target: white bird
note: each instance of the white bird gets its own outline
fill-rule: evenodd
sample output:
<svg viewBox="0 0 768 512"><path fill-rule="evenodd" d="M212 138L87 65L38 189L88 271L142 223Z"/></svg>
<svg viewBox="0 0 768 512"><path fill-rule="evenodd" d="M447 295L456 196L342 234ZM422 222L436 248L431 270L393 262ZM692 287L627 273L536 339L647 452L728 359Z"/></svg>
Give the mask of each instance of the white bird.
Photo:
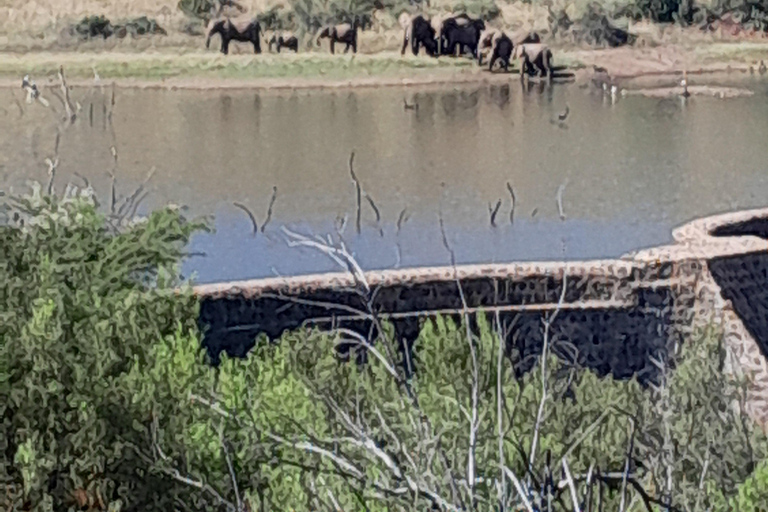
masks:
<svg viewBox="0 0 768 512"><path fill-rule="evenodd" d="M38 98L40 94L39 90L34 82L30 79L29 75L25 75L22 81L22 87L27 93L27 103L32 103L32 100Z"/></svg>
<svg viewBox="0 0 768 512"><path fill-rule="evenodd" d="M687 81L685 78L681 80L680 84L683 89L682 96L684 97L688 97L691 95L690 94L687 87Z"/></svg>
<svg viewBox="0 0 768 512"><path fill-rule="evenodd" d="M34 100L38 100L42 104L48 108L49 104L47 100L41 96L40 92L35 82L30 79L29 75L25 75L22 81L22 88L27 92L26 103L31 104Z"/></svg>

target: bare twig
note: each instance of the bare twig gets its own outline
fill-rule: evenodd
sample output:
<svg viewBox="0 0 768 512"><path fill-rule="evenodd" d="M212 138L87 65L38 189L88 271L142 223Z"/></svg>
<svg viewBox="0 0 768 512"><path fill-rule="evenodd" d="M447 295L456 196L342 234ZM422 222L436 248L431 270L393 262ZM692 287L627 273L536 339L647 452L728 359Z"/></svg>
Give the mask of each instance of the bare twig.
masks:
<svg viewBox="0 0 768 512"><path fill-rule="evenodd" d="M241 203L235 202L234 201L233 205L238 208L244 211L249 217L251 221L252 225L252 232L255 236L258 232L258 225L254 215L246 206Z"/></svg>
<svg viewBox="0 0 768 512"><path fill-rule="evenodd" d="M574 512L580 512L579 501L578 496L574 482L566 460L564 458L562 461L563 470L565 474L571 494L573 504L573 508Z"/></svg>
<svg viewBox="0 0 768 512"><path fill-rule="evenodd" d="M59 66L58 75L63 96L65 109L66 109L67 119L70 123L74 123L76 119L76 112L74 107L73 107L68 86L65 79L63 66Z"/></svg>
<svg viewBox="0 0 768 512"><path fill-rule="evenodd" d="M367 192L364 192L364 195L374 212L376 216L376 223L379 227L379 231L382 238L384 235L383 229L382 229L380 224L381 218L380 212L378 208L371 197Z"/></svg>
<svg viewBox="0 0 768 512"><path fill-rule="evenodd" d="M631 458L634 446L635 427L635 423L631 418L629 423L630 427L630 434L626 453L624 473L622 479L621 496L619 512L624 512L626 503L626 491L630 468Z"/></svg>
<svg viewBox="0 0 768 512"><path fill-rule="evenodd" d="M268 208L265 220L261 227L262 234L263 233L267 225L270 221L272 216L273 208L277 195L277 186L273 186L273 191Z"/></svg>
<svg viewBox="0 0 768 512"><path fill-rule="evenodd" d="M507 181L506 185L511 197L511 207L509 216L510 222L510 224L512 224L514 220L514 215L516 204L516 197L513 189L511 184Z"/></svg>
<svg viewBox="0 0 768 512"><path fill-rule="evenodd" d="M550 317L550 318L544 321L544 333L541 360L541 380L542 392L531 446L529 468L532 471L535 460L537 446L544 409L545 404L548 396L547 391L547 361L549 346L550 328L552 323L560 311L565 300L567 285L567 266L563 271L563 284L561 293L557 307Z"/></svg>
<svg viewBox="0 0 768 512"><path fill-rule="evenodd" d="M72 173L79 178L84 182L86 188L90 188L90 183L88 179L84 176L77 172Z"/></svg>
<svg viewBox="0 0 768 512"><path fill-rule="evenodd" d="M694 512L698 512L700 504L700 500L703 493L706 476L710 462L710 447L708 443L708 445L700 479L698 493L695 504Z"/></svg>
<svg viewBox="0 0 768 512"><path fill-rule="evenodd" d="M223 423L220 429L220 442L224 452L225 458L235 494L237 509L238 512L243 510L236 476L227 444L226 440L224 436Z"/></svg>
<svg viewBox="0 0 768 512"><path fill-rule="evenodd" d="M562 197L566 186L567 186L568 181L566 178L565 182L560 185L557 192L556 199L559 215L561 220L565 220L566 217L564 212L563 205L563 201Z"/></svg>
<svg viewBox="0 0 768 512"><path fill-rule="evenodd" d="M496 207L491 207L491 206L490 202L489 205L490 223L492 227L496 227L496 217L500 208L502 201L498 200L495 206Z"/></svg>
<svg viewBox="0 0 768 512"><path fill-rule="evenodd" d="M360 234L361 232L361 213L362 207L361 203L362 197L362 190L361 185L354 171L353 165L354 161L355 153L353 150L350 155L348 166L351 177L356 190L356 225L357 233Z"/></svg>

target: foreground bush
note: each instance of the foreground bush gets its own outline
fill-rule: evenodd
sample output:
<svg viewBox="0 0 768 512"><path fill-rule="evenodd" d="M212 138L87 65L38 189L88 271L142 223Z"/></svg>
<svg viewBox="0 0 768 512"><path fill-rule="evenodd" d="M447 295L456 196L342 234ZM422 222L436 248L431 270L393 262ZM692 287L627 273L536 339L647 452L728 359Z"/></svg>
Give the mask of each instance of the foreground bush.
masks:
<svg viewBox="0 0 768 512"><path fill-rule="evenodd" d="M671 503L680 510L731 510L737 505L754 507L765 494L766 440L735 407L743 398L739 384L724 377L722 337L714 329L697 334L683 347L675 372L666 372L657 388L644 389L635 381L618 382L547 357L521 379L515 379L514 362L502 351L493 323L479 316L479 335L440 317L424 324L412 353L401 353L389 326L374 346L350 330L328 333L306 330L288 333L276 345L261 341L246 360L225 358L219 367L208 366L196 325L196 304L188 294L171 291L180 283L175 268L190 236L205 225L185 220L178 210L164 209L139 222L126 222L102 213L88 193L60 198L36 194L13 201L0 228L0 415L0 481L17 510L64 510L71 504L126 510L298 510L499 510L530 505L532 510L573 510L574 494L583 507L602 498L604 510L619 510L621 502ZM365 352L366 364L340 363L335 348L352 340Z"/></svg>

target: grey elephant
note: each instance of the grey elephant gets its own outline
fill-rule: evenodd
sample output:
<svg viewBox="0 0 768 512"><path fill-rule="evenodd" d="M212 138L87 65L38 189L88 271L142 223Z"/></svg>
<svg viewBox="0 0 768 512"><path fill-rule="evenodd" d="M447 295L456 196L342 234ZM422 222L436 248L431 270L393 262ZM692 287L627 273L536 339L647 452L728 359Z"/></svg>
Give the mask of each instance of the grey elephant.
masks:
<svg viewBox="0 0 768 512"><path fill-rule="evenodd" d="M403 43L401 50L403 56L410 41L413 55L417 55L421 46L423 46L429 55L435 57L438 55L438 46L436 38L436 32L429 20L422 15L411 16L404 12L399 18L399 23L404 30Z"/></svg>
<svg viewBox="0 0 768 512"><path fill-rule="evenodd" d="M320 29L317 34L316 43L320 47L320 40L327 37L330 41L330 50L331 54L335 54L335 43L343 43L346 45L344 53L348 52L351 47L353 53L357 53L357 35L359 24L357 20L353 24L346 23L335 25L328 25Z"/></svg>
<svg viewBox="0 0 768 512"><path fill-rule="evenodd" d="M282 48L286 48L292 50L296 53L298 52L298 39L295 35L288 33L283 32L273 34L268 43L270 51L274 45L278 54Z"/></svg>
<svg viewBox="0 0 768 512"><path fill-rule="evenodd" d="M212 36L218 33L221 38L221 52L226 55L229 49L229 45L231 41L249 42L253 44L255 53L261 53L261 26L257 20L250 18L244 18L236 19L227 18L223 19L214 19L209 22L208 26L206 42L206 48L209 48Z"/></svg>
<svg viewBox="0 0 768 512"><path fill-rule="evenodd" d="M481 19L472 19L465 15L461 15L447 20L443 23L441 37L441 46L442 54L447 55L455 55L457 46L462 54L469 50L473 57L478 58L479 43L481 35L486 29L485 22Z"/></svg>
<svg viewBox="0 0 768 512"><path fill-rule="evenodd" d="M534 44L522 44L515 47L513 53L513 58L521 60L520 67L520 73L521 79L528 75L538 71L540 75L551 79L551 70L552 52L545 44L539 43Z"/></svg>
<svg viewBox="0 0 768 512"><path fill-rule="evenodd" d="M507 73L509 71L509 67L514 47L512 39L503 32L500 32L492 38L492 43L489 67L489 71L493 71L494 64L500 60L503 68Z"/></svg>

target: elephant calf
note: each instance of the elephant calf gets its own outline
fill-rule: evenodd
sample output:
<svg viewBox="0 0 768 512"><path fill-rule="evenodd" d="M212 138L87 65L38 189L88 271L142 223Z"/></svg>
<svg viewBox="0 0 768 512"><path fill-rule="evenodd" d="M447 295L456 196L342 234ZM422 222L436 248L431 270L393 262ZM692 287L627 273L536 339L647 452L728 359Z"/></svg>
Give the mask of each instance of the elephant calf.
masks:
<svg viewBox="0 0 768 512"><path fill-rule="evenodd" d="M429 55L434 57L438 55L438 47L436 37L436 31L428 20L423 15L418 15L412 18L405 13L400 17L399 21L404 30L403 44L400 55L404 55L409 41L410 41L413 55L417 55L421 46L423 46Z"/></svg>
<svg viewBox="0 0 768 512"><path fill-rule="evenodd" d="M274 44L276 48L277 53L280 53L281 48L286 48L294 51L295 53L298 52L298 40L296 36L292 34L286 33L282 33L278 34L273 34L271 38L268 43L270 52Z"/></svg>
<svg viewBox="0 0 768 512"><path fill-rule="evenodd" d="M344 43L346 46L344 53L347 53L351 47L355 54L357 51L357 41L358 21L352 24L347 23L336 25L331 25L323 27L318 33L316 41L318 47L320 44L320 39L325 38L330 39L330 50L331 54L335 54L335 43Z"/></svg>
<svg viewBox="0 0 768 512"><path fill-rule="evenodd" d="M551 67L552 53L546 45L538 43L536 44L523 44L516 46L513 53L515 59L520 59L520 73L521 79L530 74L538 70L541 75L551 79Z"/></svg>
<svg viewBox="0 0 768 512"><path fill-rule="evenodd" d="M224 18L226 19L210 20L208 27L208 33L206 41L206 48L210 48L210 43L212 36L218 33L221 38L221 52L226 55L228 52L230 41L249 42L253 44L255 53L261 53L261 26L257 20L246 18L236 19Z"/></svg>
<svg viewBox="0 0 768 512"><path fill-rule="evenodd" d="M513 51L513 42L505 33L501 32L493 38L489 67L489 71L493 71L493 67L497 60L501 60L503 69L507 72L509 71L509 66Z"/></svg>

